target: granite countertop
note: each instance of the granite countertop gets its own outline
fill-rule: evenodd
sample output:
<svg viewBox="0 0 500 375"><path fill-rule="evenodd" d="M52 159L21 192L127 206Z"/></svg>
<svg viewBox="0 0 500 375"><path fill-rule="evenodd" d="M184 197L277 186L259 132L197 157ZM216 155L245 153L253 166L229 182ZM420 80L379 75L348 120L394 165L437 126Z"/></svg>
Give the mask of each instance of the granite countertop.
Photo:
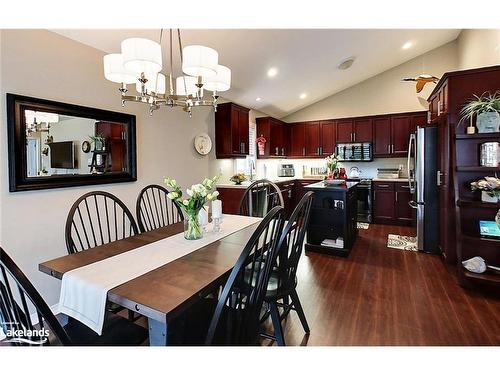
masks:
<svg viewBox="0 0 500 375"><path fill-rule="evenodd" d="M349 190L359 184L358 182L346 182L342 184L336 185L327 185L322 181L321 181L308 185L307 185L303 188L307 189L318 190Z"/></svg>
<svg viewBox="0 0 500 375"><path fill-rule="evenodd" d="M310 180L315 179L321 180L320 176L315 178L313 177L277 177L279 178L269 179L272 182L277 184L287 182L304 179ZM219 183L215 186L218 188L227 188L246 189L253 181L252 182L248 181L244 181L241 185L237 185L232 182L227 182Z"/></svg>

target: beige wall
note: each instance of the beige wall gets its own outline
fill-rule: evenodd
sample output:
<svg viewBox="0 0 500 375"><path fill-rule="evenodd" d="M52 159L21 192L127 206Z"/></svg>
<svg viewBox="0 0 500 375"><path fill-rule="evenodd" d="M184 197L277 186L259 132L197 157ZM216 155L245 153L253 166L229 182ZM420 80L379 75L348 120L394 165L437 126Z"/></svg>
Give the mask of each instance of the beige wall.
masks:
<svg viewBox="0 0 500 375"><path fill-rule="evenodd" d="M110 191L122 198L129 208L134 209L136 196L142 187L150 183L161 183L164 176L174 176L183 187L196 182L209 173L209 157L199 157L192 146L194 137L199 133L212 131L214 117L212 109L195 109L192 120L180 109L163 108L149 116L147 107L132 102L122 109L116 85L103 79L102 52L45 30L1 30L0 34L1 96L0 111L1 115L0 138L1 161L0 174L0 224L0 244L8 251L50 304L57 303L60 282L39 272L37 268L39 262L67 254L64 239L64 226L67 213L72 203L83 193L96 189ZM128 113L137 114L137 135L138 181L134 183L124 183L28 192L8 193L7 138L5 108L5 96L7 92Z"/></svg>
<svg viewBox="0 0 500 375"><path fill-rule="evenodd" d="M500 29L465 29L460 34L458 38L458 64L460 69L468 69L500 64Z"/></svg>
<svg viewBox="0 0 500 375"><path fill-rule="evenodd" d="M443 73L457 68L457 43L454 41L447 44L362 82L343 91L326 98L286 117L282 120L289 122L356 116L371 115L398 112L426 110L428 96L435 86L429 83L420 94L416 94L414 84L400 81L402 77L412 77L423 73L423 66L426 73L440 77Z"/></svg>

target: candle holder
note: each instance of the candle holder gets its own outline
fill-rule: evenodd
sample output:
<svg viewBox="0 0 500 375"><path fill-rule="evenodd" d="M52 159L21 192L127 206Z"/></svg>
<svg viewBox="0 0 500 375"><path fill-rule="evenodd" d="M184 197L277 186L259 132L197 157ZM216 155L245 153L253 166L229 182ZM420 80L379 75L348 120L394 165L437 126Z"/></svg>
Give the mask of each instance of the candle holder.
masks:
<svg viewBox="0 0 500 375"><path fill-rule="evenodd" d="M221 232L221 225L222 219L220 218L213 218L213 231L214 233L218 233Z"/></svg>

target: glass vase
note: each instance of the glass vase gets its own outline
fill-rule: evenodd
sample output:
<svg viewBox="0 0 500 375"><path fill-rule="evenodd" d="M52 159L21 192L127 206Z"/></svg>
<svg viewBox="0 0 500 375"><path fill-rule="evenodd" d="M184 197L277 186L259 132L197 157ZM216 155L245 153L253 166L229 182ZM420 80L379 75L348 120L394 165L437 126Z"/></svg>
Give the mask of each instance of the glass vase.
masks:
<svg viewBox="0 0 500 375"><path fill-rule="evenodd" d="M198 213L199 215L199 210L194 212L184 212L184 238L188 240L195 240L203 238L203 230L200 224L199 219Z"/></svg>

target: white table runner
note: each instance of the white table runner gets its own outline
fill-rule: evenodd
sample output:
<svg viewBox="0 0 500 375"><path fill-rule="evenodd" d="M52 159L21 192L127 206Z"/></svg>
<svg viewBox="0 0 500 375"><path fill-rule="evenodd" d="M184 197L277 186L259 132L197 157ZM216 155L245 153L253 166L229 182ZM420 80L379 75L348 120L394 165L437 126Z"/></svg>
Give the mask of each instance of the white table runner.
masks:
<svg viewBox="0 0 500 375"><path fill-rule="evenodd" d="M82 322L100 335L102 331L106 309L107 294L109 290L201 248L262 220L258 218L233 215L224 215L220 233L212 233L212 224L207 225L207 233L199 240L186 240L183 233L178 234L94 263L66 272L63 276L59 304L60 311Z"/></svg>

